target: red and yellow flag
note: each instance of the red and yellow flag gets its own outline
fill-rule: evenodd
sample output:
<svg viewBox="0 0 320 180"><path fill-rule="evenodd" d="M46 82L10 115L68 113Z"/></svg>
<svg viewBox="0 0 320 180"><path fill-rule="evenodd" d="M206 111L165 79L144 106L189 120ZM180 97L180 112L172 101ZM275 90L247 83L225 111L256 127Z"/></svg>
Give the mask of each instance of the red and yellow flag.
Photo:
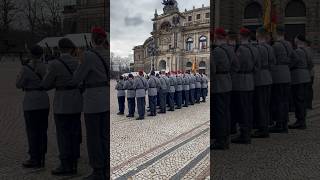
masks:
<svg viewBox="0 0 320 180"><path fill-rule="evenodd" d="M272 0L264 0L264 7L263 24L264 28L269 32L274 32L276 28L277 22L277 16L276 7L277 6L273 5Z"/></svg>

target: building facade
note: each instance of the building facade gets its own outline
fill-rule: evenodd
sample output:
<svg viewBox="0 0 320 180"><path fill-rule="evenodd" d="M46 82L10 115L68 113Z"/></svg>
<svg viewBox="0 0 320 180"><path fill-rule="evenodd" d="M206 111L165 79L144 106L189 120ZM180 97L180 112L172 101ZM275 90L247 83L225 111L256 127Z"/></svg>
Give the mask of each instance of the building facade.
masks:
<svg viewBox="0 0 320 180"><path fill-rule="evenodd" d="M299 34L304 34L311 41L311 45L316 52L320 53L320 47L319 49L320 41L320 0L271 0L275 8L277 24L285 27L286 35L286 39L292 42L295 36ZM223 27L232 30L237 31L244 26L254 31L263 24L262 19L264 7L264 0L240 0L236 1L232 0L211 0L211 12L215 15L210 18L214 18L215 22L213 23L214 27Z"/></svg>
<svg viewBox="0 0 320 180"><path fill-rule="evenodd" d="M185 10L184 12L180 12L176 1L174 0L163 1L164 6L163 13L159 16L156 9L153 20L153 30L150 37L141 45L133 47L134 55L134 70L137 71L142 70L149 72L154 67L155 70L178 71L182 71L191 70L194 63L197 70L201 72L205 72L208 74L210 71L209 67L210 51L209 45L210 39L210 7L203 6L200 8L194 8L191 10Z"/></svg>
<svg viewBox="0 0 320 180"><path fill-rule="evenodd" d="M85 33L90 32L92 26L98 26L105 27L106 31L109 32L109 23L110 3L105 0L74 0L64 6L63 17L63 29L65 34L74 33Z"/></svg>

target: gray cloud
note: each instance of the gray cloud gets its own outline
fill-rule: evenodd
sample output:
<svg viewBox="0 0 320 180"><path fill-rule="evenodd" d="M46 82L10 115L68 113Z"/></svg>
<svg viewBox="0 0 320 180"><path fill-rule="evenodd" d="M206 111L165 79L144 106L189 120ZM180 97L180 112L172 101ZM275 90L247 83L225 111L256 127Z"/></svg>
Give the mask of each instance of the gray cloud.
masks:
<svg viewBox="0 0 320 180"><path fill-rule="evenodd" d="M143 23L143 19L140 14L140 16L136 15L138 16L130 17L128 17L128 16L124 18L125 24L127 26L138 26L142 24Z"/></svg>

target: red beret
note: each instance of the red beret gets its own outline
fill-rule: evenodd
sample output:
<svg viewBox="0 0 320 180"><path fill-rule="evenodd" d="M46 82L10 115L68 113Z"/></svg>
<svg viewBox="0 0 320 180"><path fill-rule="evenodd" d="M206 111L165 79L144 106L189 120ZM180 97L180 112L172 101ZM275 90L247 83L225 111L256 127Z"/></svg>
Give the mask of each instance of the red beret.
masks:
<svg viewBox="0 0 320 180"><path fill-rule="evenodd" d="M246 28L241 28L240 31L240 35L243 35L248 36L250 34L250 30Z"/></svg>
<svg viewBox="0 0 320 180"><path fill-rule="evenodd" d="M99 27L94 27L91 29L91 33L95 33L101 36L106 37L107 36L106 33L103 28Z"/></svg>
<svg viewBox="0 0 320 180"><path fill-rule="evenodd" d="M225 32L224 28L217 28L216 27L215 32L216 35L225 36L227 35L226 30Z"/></svg>

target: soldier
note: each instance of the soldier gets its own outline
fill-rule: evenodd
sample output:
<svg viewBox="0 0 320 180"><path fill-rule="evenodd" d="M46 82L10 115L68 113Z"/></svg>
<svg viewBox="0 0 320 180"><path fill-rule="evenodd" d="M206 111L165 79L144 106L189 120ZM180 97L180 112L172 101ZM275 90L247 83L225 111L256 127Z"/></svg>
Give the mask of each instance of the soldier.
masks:
<svg viewBox="0 0 320 180"><path fill-rule="evenodd" d="M144 75L142 71L139 71L139 76L137 76L134 80L134 88L136 91L137 106L139 117L135 120L142 120L144 119L145 111L145 98L146 92L148 89L148 83L146 79L145 80Z"/></svg>
<svg viewBox="0 0 320 180"><path fill-rule="evenodd" d="M150 114L147 116L156 116L156 111L157 95L157 90L160 86L160 81L159 83L158 78L155 77L155 73L153 70L150 74L150 77L148 81L148 87L149 85L148 92L149 100Z"/></svg>
<svg viewBox="0 0 320 180"><path fill-rule="evenodd" d="M277 30L276 42L274 42L273 47L276 59L276 65L271 68L271 73L273 81L271 96L271 120L277 123L269 129L270 133L288 133L289 107L289 100L291 77L289 67L291 63L291 59L293 52L292 46L289 41L284 40L284 28L278 25Z"/></svg>
<svg viewBox="0 0 320 180"><path fill-rule="evenodd" d="M254 124L256 124L258 130L253 133L252 137L259 138L264 138L269 137L268 127L269 123L270 110L270 97L271 93L272 77L270 71L270 67L274 65L276 60L274 54L272 47L268 43L268 32L263 28L259 28L257 31L257 38L259 43L255 46L258 48L260 64L262 66L257 70L254 75L255 80L254 103Z"/></svg>
<svg viewBox="0 0 320 180"><path fill-rule="evenodd" d="M157 105L160 110L160 87L158 87L157 92ZM158 72L156 75L156 79L160 82L160 75Z"/></svg>
<svg viewBox="0 0 320 180"><path fill-rule="evenodd" d="M200 103L201 89L201 81L202 79L200 74L198 73L197 72L194 76L196 80L195 87L195 95L196 103L198 104Z"/></svg>
<svg viewBox="0 0 320 180"><path fill-rule="evenodd" d="M189 101L190 93L189 95L190 89L190 84L188 76L188 75L187 71L184 75L183 80L184 97L184 106L182 107L188 107L189 103Z"/></svg>
<svg viewBox="0 0 320 180"><path fill-rule="evenodd" d="M117 115L124 115L125 107L125 94L126 96L125 91L124 84L125 84L123 76L120 76L116 86L115 88L117 91L118 102L119 108L119 113L118 111Z"/></svg>
<svg viewBox="0 0 320 180"><path fill-rule="evenodd" d="M311 80L310 73L308 68L308 64L310 56L310 52L308 52L305 37L302 35L298 35L295 39L295 44L297 45L297 49L294 51L294 55L292 59L292 65L290 66L291 74L291 80L294 105L295 105L295 111L296 121L294 124L290 125L289 126L290 129L306 129L306 93L308 82L309 84Z"/></svg>
<svg viewBox="0 0 320 180"><path fill-rule="evenodd" d="M246 144L251 144L251 133L253 117L253 103L254 79L253 74L258 67L257 53L253 46L249 42L250 31L245 28L241 28L240 33L240 39L241 43L239 47L236 52L239 62L240 68L238 72L232 74L232 88L233 90L231 112L232 110L231 117L233 122L238 122L240 127L240 135L230 141L233 143Z"/></svg>
<svg viewBox="0 0 320 180"><path fill-rule="evenodd" d="M190 72L190 71L187 72L187 76L189 79L190 86L188 87L190 88L189 92L190 96L189 95L190 105L194 105L195 101L195 96L196 92L195 94L196 90L195 92L196 77L191 73Z"/></svg>
<svg viewBox="0 0 320 180"><path fill-rule="evenodd" d="M308 53L309 57L308 58L308 67L310 75L311 80L310 83L308 83L306 92L307 90L306 101L307 109L312 109L313 94L313 90L314 74L314 68L313 57L312 49L310 47L311 42L307 40L307 47L305 47L305 49Z"/></svg>
<svg viewBox="0 0 320 180"><path fill-rule="evenodd" d="M169 110L167 111L174 111L175 104L174 100L174 96L176 84L176 81L174 73L171 73L169 77L170 86L169 91Z"/></svg>
<svg viewBox="0 0 320 180"><path fill-rule="evenodd" d="M166 100L166 104L169 108L170 106L169 102L170 98L169 96L170 94L170 80L169 79L170 73L165 73L163 77L165 80L167 87Z"/></svg>
<svg viewBox="0 0 320 180"><path fill-rule="evenodd" d="M39 46L34 46L31 51L32 58L30 62L22 66L19 74L16 81L16 88L21 89L25 92L23 103L23 108L26 127L27 137L29 148L28 152L30 156L29 160L27 160L22 164L24 168L41 168L45 166L45 155L47 151L47 131L48 125L49 103L49 98L47 92L41 88L41 82L46 72L46 66L42 63L40 59L43 53L43 49Z"/></svg>
<svg viewBox="0 0 320 180"><path fill-rule="evenodd" d="M178 71L178 74L176 79L177 81L177 87L176 91L177 97L177 105L176 109L181 109L182 105L182 95L183 85L183 81L182 76L180 71Z"/></svg>
<svg viewBox="0 0 320 180"><path fill-rule="evenodd" d="M213 83L213 104L212 109L213 107L212 115L213 113L212 123L214 128L211 132L211 138L214 139L211 149L216 150L220 150L229 149L230 123L230 99L232 87L231 73L238 70L237 63L237 58L234 51L232 47L227 45L226 34L225 30L222 28L217 28L215 31L215 47L212 53L213 71L214 76Z"/></svg>
<svg viewBox="0 0 320 180"><path fill-rule="evenodd" d="M84 81L83 107L87 136L87 146L90 165L93 169L93 173L84 179L88 180L95 179L107 180L107 177L106 173L109 168L108 153L107 155L108 150L109 126L110 122L108 121L109 117L109 90L110 86L109 81L109 62L104 58L107 53L106 49L103 46L107 36L105 31L101 27L96 27L91 29L91 37L93 44L93 48L86 51L80 57L80 64L74 73L73 77L73 81L77 84Z"/></svg>
<svg viewBox="0 0 320 180"><path fill-rule="evenodd" d="M48 71L42 82L42 87L48 90L55 88L54 105L53 109L56 128L58 146L59 150L60 166L52 171L52 175L68 175L77 173L77 163L80 156L81 132L81 123L82 101L82 96L77 85L72 84L73 74L78 65L78 60L72 56L76 48L76 47L70 39L66 38L62 38L58 43L61 54L60 58L53 60L49 63Z"/></svg>
<svg viewBox="0 0 320 180"><path fill-rule="evenodd" d="M227 44L233 48L235 52L238 48L237 39L238 39L237 36L236 32L235 32L231 30L229 32L228 30L227 37Z"/></svg>
<svg viewBox="0 0 320 180"><path fill-rule="evenodd" d="M134 77L131 73L128 75L128 79L129 80L125 81L124 88L125 89L127 90L127 94L128 110L128 115L125 117L134 117L135 109L135 95L136 93L134 87Z"/></svg>
<svg viewBox="0 0 320 180"><path fill-rule="evenodd" d="M205 73L202 73L201 76L202 76L201 79L201 91L202 101L200 102L206 102L206 98L208 91L208 79Z"/></svg>
<svg viewBox="0 0 320 180"><path fill-rule="evenodd" d="M160 109L159 113L161 114L166 113L166 99L167 95L166 97L169 87L169 85L168 87L165 79L165 72L161 72L161 77L159 78L160 80L160 89L159 93L160 103Z"/></svg>

